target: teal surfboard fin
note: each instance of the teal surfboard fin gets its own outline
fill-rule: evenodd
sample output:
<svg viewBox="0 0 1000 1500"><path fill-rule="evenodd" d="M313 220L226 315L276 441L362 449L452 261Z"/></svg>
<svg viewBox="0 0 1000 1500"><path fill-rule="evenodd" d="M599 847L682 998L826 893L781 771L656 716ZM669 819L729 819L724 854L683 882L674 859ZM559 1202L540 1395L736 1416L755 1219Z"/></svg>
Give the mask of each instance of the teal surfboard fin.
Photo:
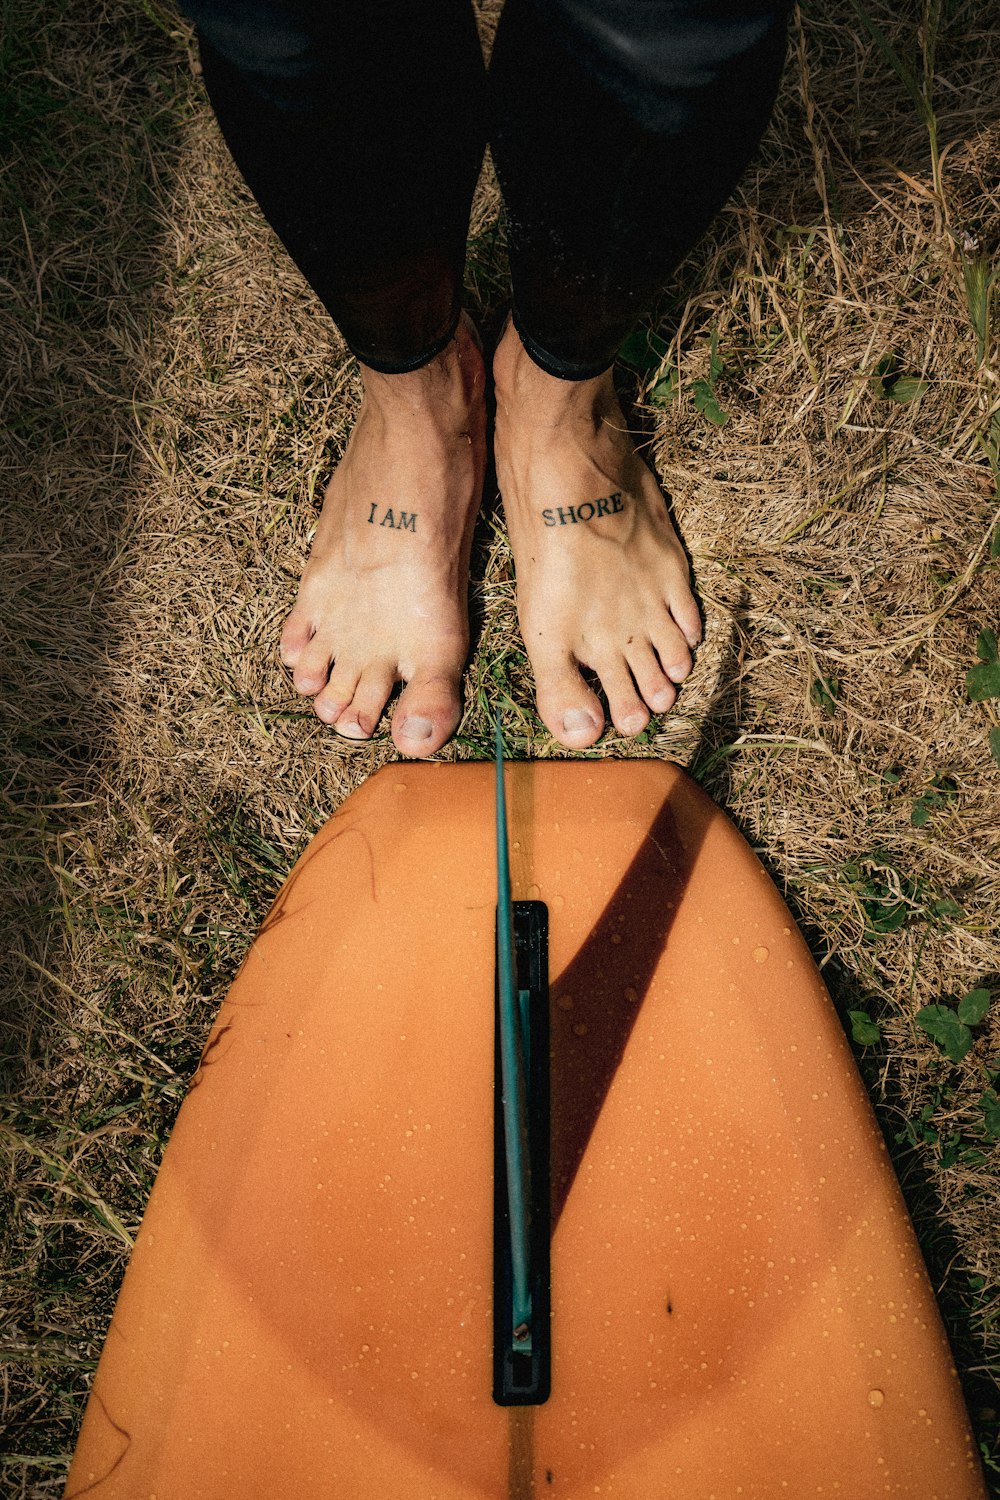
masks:
<svg viewBox="0 0 1000 1500"><path fill-rule="evenodd" d="M514 952L514 918L511 890L502 740L499 713L496 722L497 964L505 1155L511 1244L513 1348L518 1353L531 1353L531 1299L529 1276L530 1157L526 1103L530 1049L525 1021L528 1015L529 993L518 988Z"/></svg>
<svg viewBox="0 0 1000 1500"><path fill-rule="evenodd" d="M512 902L502 734L498 713L495 726L497 897L496 924L496 1039L499 1106L496 1115L495 1179L494 1398L503 1404L530 1404L546 1400L549 1383L547 962L547 912L542 902Z"/></svg>

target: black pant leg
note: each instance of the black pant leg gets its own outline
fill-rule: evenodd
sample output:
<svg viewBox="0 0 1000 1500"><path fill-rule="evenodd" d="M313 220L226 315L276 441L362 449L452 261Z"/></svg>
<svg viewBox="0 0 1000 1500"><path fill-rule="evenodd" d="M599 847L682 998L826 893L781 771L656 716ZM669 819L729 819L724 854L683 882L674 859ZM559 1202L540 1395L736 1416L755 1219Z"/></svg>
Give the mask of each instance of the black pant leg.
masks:
<svg viewBox="0 0 1000 1500"><path fill-rule="evenodd" d="M448 342L457 323L470 206L485 143L485 78L481 49L469 0L239 0L182 0L184 10L196 24L206 86L228 146L264 214L360 360L377 369L396 373L424 364Z"/></svg>
<svg viewBox="0 0 1000 1500"><path fill-rule="evenodd" d="M506 0L490 68L492 149L507 206L515 324L530 353L542 367L565 378L587 378L609 367L625 337L731 194L759 143L773 107L785 53L789 0Z"/></svg>

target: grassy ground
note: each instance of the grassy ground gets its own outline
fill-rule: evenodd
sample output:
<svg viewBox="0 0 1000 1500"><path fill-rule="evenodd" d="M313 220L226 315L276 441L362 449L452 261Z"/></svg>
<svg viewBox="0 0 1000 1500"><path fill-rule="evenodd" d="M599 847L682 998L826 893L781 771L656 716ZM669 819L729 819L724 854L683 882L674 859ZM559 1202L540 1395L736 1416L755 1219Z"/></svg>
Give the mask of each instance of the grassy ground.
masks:
<svg viewBox="0 0 1000 1500"><path fill-rule="evenodd" d="M119 1281L174 1116L211 1019L260 918L303 842L358 782L395 753L384 731L368 748L335 739L296 700L274 650L327 475L343 446L359 396L356 367L265 226L229 160L200 86L189 29L155 1L1 0L5 203L3 509L7 554L0 584L3 770L0 787L6 1062L2 1236L3 1496L56 1496ZM622 380L687 542L708 621L707 641L676 709L637 746L607 736L596 754L668 756L686 764L745 830L787 896L850 1028L939 1293L992 1481L1000 1479L1000 1199L997 1164L1000 1003L1000 669L988 665L1000 619L1000 362L991 311L1000 227L999 39L972 0L893 7L885 0L813 1L795 25L775 123L740 192L666 293L653 325L631 344ZM500 701L516 753L559 754L536 719L514 614L511 564L490 485L477 541L472 602L477 635L461 733L442 759L489 755L488 705ZM487 172L477 202L469 256L468 299L489 337L504 315L505 265L496 193ZM966 1031L938 1012L936 1041L917 1016L977 988L994 1001Z"/></svg>

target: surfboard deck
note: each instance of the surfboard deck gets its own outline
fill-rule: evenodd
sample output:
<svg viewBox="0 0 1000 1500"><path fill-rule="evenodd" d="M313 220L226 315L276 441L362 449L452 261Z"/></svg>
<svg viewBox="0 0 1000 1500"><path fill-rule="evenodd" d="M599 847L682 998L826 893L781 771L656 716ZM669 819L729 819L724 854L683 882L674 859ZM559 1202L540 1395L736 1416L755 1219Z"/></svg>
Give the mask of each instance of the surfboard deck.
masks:
<svg viewBox="0 0 1000 1500"><path fill-rule="evenodd" d="M680 769L659 762L517 762L506 767L513 895L548 905L551 1045L552 1391L545 1405L504 1408L493 1403L494 766L389 765L352 794L298 861L223 1004L167 1148L109 1330L66 1488L67 1500L244 1500L248 1495L426 1500L600 1497L769 1500L817 1495L853 1500L981 1500L986 1494L951 1356L912 1228L843 1032L813 961L775 887L737 830Z"/></svg>

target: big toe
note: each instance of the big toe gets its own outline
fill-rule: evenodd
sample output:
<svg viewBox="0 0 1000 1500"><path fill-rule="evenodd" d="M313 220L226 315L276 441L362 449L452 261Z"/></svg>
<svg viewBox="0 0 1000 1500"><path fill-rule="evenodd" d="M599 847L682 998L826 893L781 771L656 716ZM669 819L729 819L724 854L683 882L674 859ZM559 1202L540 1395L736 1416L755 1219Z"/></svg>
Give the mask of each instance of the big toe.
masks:
<svg viewBox="0 0 1000 1500"><path fill-rule="evenodd" d="M573 661L569 658L535 667L536 697L539 716L556 739L571 749L586 749L598 740L604 727L604 714L597 696L585 682Z"/></svg>
<svg viewBox="0 0 1000 1500"><path fill-rule="evenodd" d="M460 716L460 702L457 677L446 674L416 672L412 677L401 694L393 716L391 730L393 741L402 754L412 758L425 758L437 752L456 730Z"/></svg>

